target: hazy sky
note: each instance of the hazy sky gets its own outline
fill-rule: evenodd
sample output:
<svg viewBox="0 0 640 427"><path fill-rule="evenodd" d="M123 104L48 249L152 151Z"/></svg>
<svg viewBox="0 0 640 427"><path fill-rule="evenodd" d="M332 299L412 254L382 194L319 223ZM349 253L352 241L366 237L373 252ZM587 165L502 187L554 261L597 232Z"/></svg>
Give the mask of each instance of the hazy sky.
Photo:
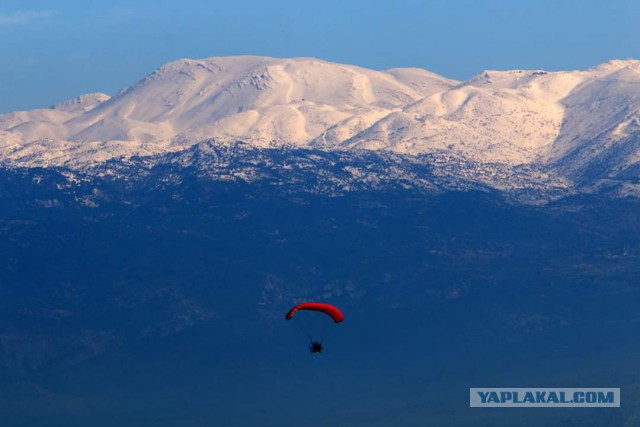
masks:
<svg viewBox="0 0 640 427"><path fill-rule="evenodd" d="M640 1L634 0L476 0L325 0L321 1L293 0L130 0L90 1L84 0L0 0L0 112L48 106L83 93L102 91L111 94L119 89L130 85L162 64L182 57L197 58L244 54L284 57L307 56L379 69L394 67L422 67L451 78L465 79L484 69L542 68L550 70L583 69L614 58L640 58Z"/></svg>

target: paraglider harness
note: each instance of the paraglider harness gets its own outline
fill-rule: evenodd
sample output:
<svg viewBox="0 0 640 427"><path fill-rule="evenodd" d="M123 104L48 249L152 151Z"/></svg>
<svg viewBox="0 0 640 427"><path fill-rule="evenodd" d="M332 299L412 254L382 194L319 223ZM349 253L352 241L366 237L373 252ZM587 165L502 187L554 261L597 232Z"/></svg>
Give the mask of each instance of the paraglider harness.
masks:
<svg viewBox="0 0 640 427"><path fill-rule="evenodd" d="M311 353L322 353L323 347L321 342L313 341L312 341L309 346L309 349Z"/></svg>

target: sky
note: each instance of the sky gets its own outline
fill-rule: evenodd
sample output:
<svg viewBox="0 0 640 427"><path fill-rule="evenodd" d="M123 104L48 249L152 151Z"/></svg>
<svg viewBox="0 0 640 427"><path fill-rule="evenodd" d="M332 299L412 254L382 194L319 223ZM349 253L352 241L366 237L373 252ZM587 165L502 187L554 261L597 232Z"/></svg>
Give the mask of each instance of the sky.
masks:
<svg viewBox="0 0 640 427"><path fill-rule="evenodd" d="M561 70L584 69L612 59L640 58L640 3L636 0L383 0L325 0L321 1L281 0L129 0L89 1L83 0L0 0L0 113L23 109L44 108L84 93L103 92L110 94L131 85L163 64L177 59L250 54L280 57L312 57L376 69L403 67L424 68L450 78L464 80L485 69L534 69Z"/></svg>

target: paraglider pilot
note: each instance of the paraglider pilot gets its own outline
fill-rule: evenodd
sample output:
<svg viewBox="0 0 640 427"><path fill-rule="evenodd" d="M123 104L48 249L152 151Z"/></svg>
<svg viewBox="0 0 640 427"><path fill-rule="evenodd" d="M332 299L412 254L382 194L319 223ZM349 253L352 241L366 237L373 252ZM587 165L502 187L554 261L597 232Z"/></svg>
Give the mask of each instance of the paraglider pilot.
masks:
<svg viewBox="0 0 640 427"><path fill-rule="evenodd" d="M310 343L309 348L311 353L322 353L323 347L322 348L322 343L313 341L315 342L313 342Z"/></svg>

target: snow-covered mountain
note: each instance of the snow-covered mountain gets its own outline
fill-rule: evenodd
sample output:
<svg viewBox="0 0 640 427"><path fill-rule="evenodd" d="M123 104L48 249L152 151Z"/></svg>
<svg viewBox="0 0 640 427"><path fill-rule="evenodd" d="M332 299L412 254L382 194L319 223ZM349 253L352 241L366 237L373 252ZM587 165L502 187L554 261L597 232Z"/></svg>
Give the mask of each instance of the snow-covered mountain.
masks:
<svg viewBox="0 0 640 427"><path fill-rule="evenodd" d="M0 160L4 165L84 167L123 157L158 155L184 150L205 139L224 144L242 141L256 148L290 147L323 150L384 150L406 155L448 153L479 164L538 165L577 181L590 181L635 176L640 153L640 60L611 61L585 71L549 72L539 70L485 71L462 83L419 69L396 69L376 71L309 58L282 59L249 56L173 61L116 95L90 94L44 109L0 115Z"/></svg>
<svg viewBox="0 0 640 427"><path fill-rule="evenodd" d="M103 95L89 95L57 105L51 109L12 113L0 117L0 128L4 133L0 156L21 163L58 164L101 161L114 156L157 153L181 149L208 138L229 141L243 140L261 147L272 145L310 146L316 141L331 141L331 145L336 145L362 131L389 114L428 95L453 87L454 82L422 70L395 70L381 72L305 58L285 60L261 57L229 57L198 61L182 60L165 65L133 86L108 99ZM339 125L341 132L326 132Z"/></svg>

